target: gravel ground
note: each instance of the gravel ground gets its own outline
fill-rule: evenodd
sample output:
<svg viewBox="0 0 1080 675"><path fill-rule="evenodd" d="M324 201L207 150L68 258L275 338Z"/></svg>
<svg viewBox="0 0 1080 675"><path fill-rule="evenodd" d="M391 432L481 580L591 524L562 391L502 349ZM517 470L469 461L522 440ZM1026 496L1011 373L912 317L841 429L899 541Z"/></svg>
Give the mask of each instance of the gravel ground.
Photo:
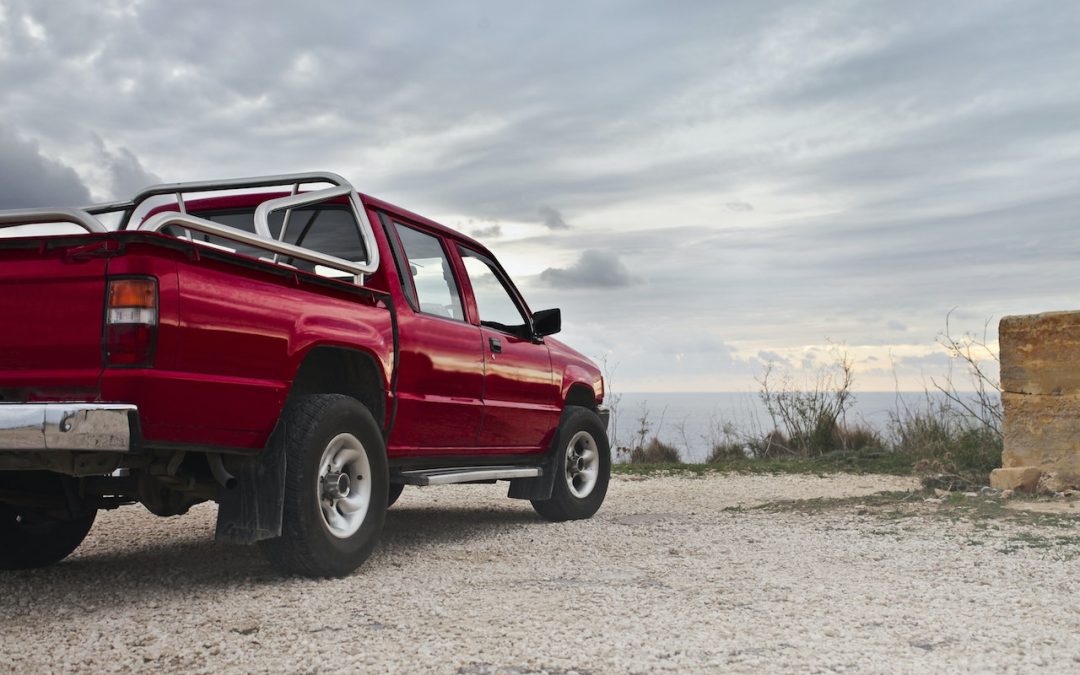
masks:
<svg viewBox="0 0 1080 675"><path fill-rule="evenodd" d="M730 509L769 501L860 495L912 487L911 479L877 476L616 477L603 510L592 521L550 525L535 518L527 502L508 500L501 485L408 489L390 513L383 544L357 575L338 581L276 578L253 548L220 546L211 541L215 508L203 505L184 517L160 520L135 507L102 514L83 547L64 563L45 570L0 574L0 671L93 670L460 672L477 673L692 671L1078 671L1080 665L1080 543L1070 522L1038 525L1002 518L985 522L940 514L944 506L919 502L902 518L847 502L830 508Z"/></svg>

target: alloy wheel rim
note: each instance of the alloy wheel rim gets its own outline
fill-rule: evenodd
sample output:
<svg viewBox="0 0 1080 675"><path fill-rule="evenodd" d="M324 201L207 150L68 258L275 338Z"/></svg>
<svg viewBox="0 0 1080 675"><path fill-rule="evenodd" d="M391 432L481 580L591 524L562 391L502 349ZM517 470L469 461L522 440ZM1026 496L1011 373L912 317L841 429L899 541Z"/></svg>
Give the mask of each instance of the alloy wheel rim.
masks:
<svg viewBox="0 0 1080 675"><path fill-rule="evenodd" d="M569 441L566 451L565 479L571 494L578 498L585 498L592 492L596 484L599 473L600 461L600 454L595 440L592 435L585 431L579 431Z"/></svg>
<svg viewBox="0 0 1080 675"><path fill-rule="evenodd" d="M370 504L371 490L371 477L370 464L364 447L357 437L349 433L343 433L334 437L327 445L322 454L316 479L316 492L323 521L330 533L337 538L347 538L356 533L364 521Z"/></svg>

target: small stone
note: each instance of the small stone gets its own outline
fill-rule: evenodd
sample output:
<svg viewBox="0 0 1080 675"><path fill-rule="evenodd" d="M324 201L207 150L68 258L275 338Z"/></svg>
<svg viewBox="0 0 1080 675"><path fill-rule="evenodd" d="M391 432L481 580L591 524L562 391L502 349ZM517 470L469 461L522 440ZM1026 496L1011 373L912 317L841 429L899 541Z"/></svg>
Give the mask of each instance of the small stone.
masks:
<svg viewBox="0 0 1080 675"><path fill-rule="evenodd" d="M234 623L229 629L232 632L242 635L250 635L256 633L260 630L260 624L253 620L246 620Z"/></svg>
<svg viewBox="0 0 1080 675"><path fill-rule="evenodd" d="M963 497L970 498L975 498L979 496L978 493L972 492L965 492Z"/></svg>

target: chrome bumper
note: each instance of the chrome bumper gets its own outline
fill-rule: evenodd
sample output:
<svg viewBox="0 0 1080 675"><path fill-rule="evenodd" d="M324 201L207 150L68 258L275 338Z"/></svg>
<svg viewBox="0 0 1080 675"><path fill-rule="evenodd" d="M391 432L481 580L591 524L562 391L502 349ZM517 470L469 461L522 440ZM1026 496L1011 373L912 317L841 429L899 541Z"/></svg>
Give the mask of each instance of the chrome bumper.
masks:
<svg viewBox="0 0 1080 675"><path fill-rule="evenodd" d="M0 404L0 452L53 450L60 451L83 451L126 452L131 450L133 425L137 422L138 407L128 404L71 403L52 403Z"/></svg>

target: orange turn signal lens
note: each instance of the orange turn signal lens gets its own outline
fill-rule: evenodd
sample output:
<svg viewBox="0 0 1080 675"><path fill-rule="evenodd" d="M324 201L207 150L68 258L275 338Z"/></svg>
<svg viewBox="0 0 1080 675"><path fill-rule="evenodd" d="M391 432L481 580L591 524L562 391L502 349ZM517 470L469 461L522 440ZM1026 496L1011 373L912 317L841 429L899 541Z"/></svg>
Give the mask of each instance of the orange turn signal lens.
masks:
<svg viewBox="0 0 1080 675"><path fill-rule="evenodd" d="M155 309L157 302L156 282L152 279L115 279L110 282L108 308L140 308Z"/></svg>

